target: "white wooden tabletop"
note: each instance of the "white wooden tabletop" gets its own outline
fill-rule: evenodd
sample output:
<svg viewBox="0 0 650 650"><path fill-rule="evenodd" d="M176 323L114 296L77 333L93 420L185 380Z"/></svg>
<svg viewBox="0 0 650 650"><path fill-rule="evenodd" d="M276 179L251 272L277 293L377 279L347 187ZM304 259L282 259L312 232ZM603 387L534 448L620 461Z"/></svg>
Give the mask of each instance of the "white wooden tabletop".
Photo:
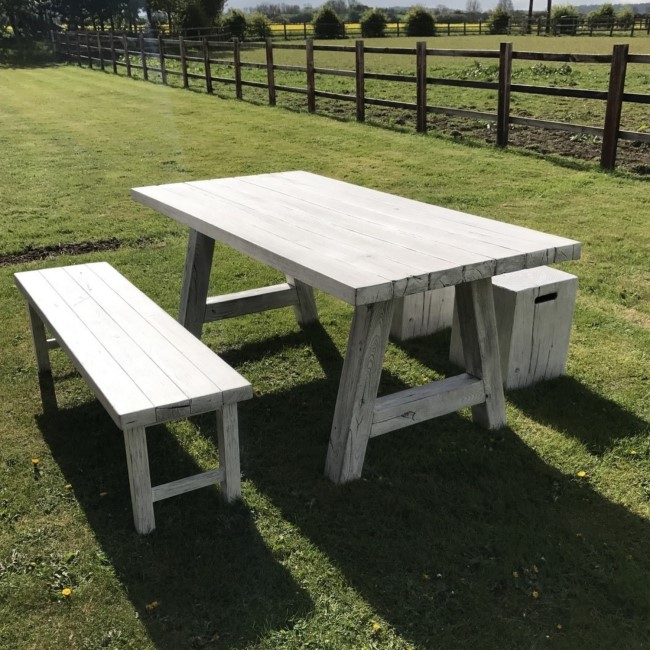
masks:
<svg viewBox="0 0 650 650"><path fill-rule="evenodd" d="M353 304L361 305L522 269L580 258L580 242L412 200L302 171L285 172L135 188L131 192L134 199L196 230L286 274Z"/></svg>

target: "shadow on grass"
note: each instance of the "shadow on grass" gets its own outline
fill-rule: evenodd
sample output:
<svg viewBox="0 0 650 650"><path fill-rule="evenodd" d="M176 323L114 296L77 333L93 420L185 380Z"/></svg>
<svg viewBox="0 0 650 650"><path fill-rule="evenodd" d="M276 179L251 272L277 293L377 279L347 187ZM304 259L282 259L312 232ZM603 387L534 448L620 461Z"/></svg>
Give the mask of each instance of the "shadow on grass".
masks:
<svg viewBox="0 0 650 650"><path fill-rule="evenodd" d="M150 536L139 536L133 527L123 439L100 405L93 403L39 417L38 423L55 459L69 483L74 484L75 494L101 547L116 572L156 647L173 650L193 647L244 648L269 631L290 627L295 619L306 616L313 608L310 598L272 555L256 529L253 513L242 503L227 505L220 500L217 488L207 488L157 503L155 509L157 528ZM202 471L163 425L147 429L152 482L156 484ZM196 419L201 429L216 438L214 417L204 416ZM154 601L161 603L156 608L146 607Z"/></svg>
<svg viewBox="0 0 650 650"><path fill-rule="evenodd" d="M487 433L457 413L370 441L362 479L341 487L321 478L341 363L333 354L326 354L325 380L252 400L241 413L247 477L277 505L283 515L334 562L355 590L404 638L425 648L506 648L535 647L551 642L560 647L644 648L650 635L650 526L647 521L602 497L584 480L563 474L547 464L509 428ZM637 418L571 380L547 384L558 400L586 400L585 408L599 413L603 430L641 424ZM445 368L449 334L445 333L402 344L440 372ZM380 392L390 392L403 387L398 377L384 371ZM517 393L518 403L534 402L534 389ZM570 435L580 435L584 428L567 426ZM380 631L376 647L383 647ZM576 421L582 413L573 410Z"/></svg>
<svg viewBox="0 0 650 650"><path fill-rule="evenodd" d="M346 578L346 583L403 638L424 648L533 648L550 643L563 648L645 648L650 637L650 524L607 500L583 480L560 473L546 463L509 428L487 433L458 413L371 440L361 480L337 487L322 476L342 357L324 328L318 327L225 353L233 364L310 341L326 377L285 391L262 395L240 405L240 423L243 477L269 498L285 518L322 551ZM213 490L204 490L156 504L159 529L149 538L133 533L122 440L97 403L65 412L41 422L45 437L97 535L158 648L188 647L193 640L220 634L215 647L241 648L269 629L285 629L314 610L313 602L266 548L246 507L221 506ZM150 448L152 473L162 466L178 476L198 469L163 426L152 429ZM444 334L403 344L426 364L441 369L448 336ZM592 394L588 408L608 408L603 427L629 421L632 416ZM385 371L380 391L389 392L404 387L397 377ZM216 438L211 417L194 420L206 439ZM576 400L584 391L577 385L557 385L558 398L573 390ZM323 576L321 588L336 600L339 586ZM382 629L375 636L377 649L390 644ZM156 599L163 604L149 613L145 604ZM520 390L517 400L531 399Z"/></svg>

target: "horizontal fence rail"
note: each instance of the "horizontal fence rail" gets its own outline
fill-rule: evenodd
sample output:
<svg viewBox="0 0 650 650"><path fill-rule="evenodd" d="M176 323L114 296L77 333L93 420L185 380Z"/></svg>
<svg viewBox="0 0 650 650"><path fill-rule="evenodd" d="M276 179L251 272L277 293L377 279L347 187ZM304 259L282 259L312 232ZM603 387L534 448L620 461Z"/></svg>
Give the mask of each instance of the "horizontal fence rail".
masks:
<svg viewBox="0 0 650 650"><path fill-rule="evenodd" d="M277 91L305 95L308 112L316 112L316 98L322 98L355 103L357 121L365 121L365 106L377 106L414 111L416 131L423 133L427 130L427 114L437 114L491 122L496 125L496 144L502 148L508 145L510 124L594 136L602 138L600 162L602 169L615 169L618 140L629 140L650 144L650 133L620 130L623 103L650 104L650 94L624 92L627 63L650 64L650 55L631 55L627 44L613 46L612 54L570 54L514 51L511 43L502 43L499 50L472 50L430 49L422 41L412 48L366 47L361 39L354 46L315 44L311 38L304 44L277 43L270 39L262 42L214 41L207 37L150 38L143 34L135 35L93 32L56 32L51 35L56 50L66 61L116 73L121 67L129 77L138 69L146 81L152 72L159 74L163 84L167 84L169 75L180 77L184 88L189 88L190 80L202 80L207 93L214 93L214 83L234 85L237 99L243 99L243 87L267 89L269 105L275 105ZM512 83L512 60L603 64L609 66L609 85L607 90L592 90ZM605 119L602 127L591 126L512 115L510 108L512 93L596 100L605 102ZM483 81L427 76L427 59L434 56L483 58L498 60L498 81ZM427 88L436 85L497 91L496 111L492 112L428 105ZM367 72L365 68L365 54L390 54L414 57L415 75ZM379 80L415 85L414 103L366 96L366 80ZM354 56L354 69L345 70L317 67L314 60L314 52L347 52ZM355 78L355 93L330 92L316 89L316 74ZM301 50L305 52L305 66L274 64L274 50ZM297 72L305 75L305 87L289 86L275 82L275 71ZM265 53L265 62L242 61L242 50L259 50ZM244 69L266 70L266 81L245 80L241 75ZM212 65L232 68L232 77L213 76ZM200 73L189 70L189 63L199 64ZM169 69L168 61L178 62L180 69Z"/></svg>

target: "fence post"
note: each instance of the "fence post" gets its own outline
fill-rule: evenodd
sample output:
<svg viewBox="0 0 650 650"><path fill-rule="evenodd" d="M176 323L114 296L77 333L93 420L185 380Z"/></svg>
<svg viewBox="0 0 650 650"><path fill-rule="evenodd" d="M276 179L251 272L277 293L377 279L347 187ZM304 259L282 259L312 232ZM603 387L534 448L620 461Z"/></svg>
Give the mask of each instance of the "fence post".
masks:
<svg viewBox="0 0 650 650"><path fill-rule="evenodd" d="M66 30L65 35L66 55L67 59L67 63L70 63L72 58L71 49L70 45L69 32L67 31Z"/></svg>
<svg viewBox="0 0 650 650"><path fill-rule="evenodd" d="M129 49L128 38L126 32L123 35L123 46L125 62L126 66L127 76L130 77L132 76L131 69L131 65Z"/></svg>
<svg viewBox="0 0 650 650"><path fill-rule="evenodd" d="M356 92L356 118L358 122L365 122L365 72L364 49L364 40L357 40L355 44L356 50L355 54Z"/></svg>
<svg viewBox="0 0 650 650"><path fill-rule="evenodd" d="M182 33L179 33L179 52L181 64L181 70L182 74L183 86L185 89L189 88L189 82L188 77L186 56L184 40Z"/></svg>
<svg viewBox="0 0 650 650"><path fill-rule="evenodd" d="M210 53L209 48L208 38L203 36L203 49L204 69L206 85L206 91L209 95L213 93L213 89L211 73Z"/></svg>
<svg viewBox="0 0 650 650"><path fill-rule="evenodd" d="M243 95L242 93L241 72L241 51L240 42L238 38L233 38L233 49L234 69L235 79L236 99L242 99Z"/></svg>
<svg viewBox="0 0 650 650"><path fill-rule="evenodd" d="M508 143L510 103L512 65L512 53L513 47L511 42L500 44L498 91L497 134L497 146L502 147L506 147Z"/></svg>
<svg viewBox="0 0 650 650"><path fill-rule="evenodd" d="M147 60L145 48L145 43L144 34L145 33L141 32L139 38L140 44L141 58L143 77L145 81L148 81L148 75Z"/></svg>
<svg viewBox="0 0 650 650"><path fill-rule="evenodd" d="M76 35L76 46L77 56L78 66L82 68L81 57L81 45L80 41L81 39L80 34L77 30Z"/></svg>
<svg viewBox="0 0 650 650"><path fill-rule="evenodd" d="M92 54L90 44L90 37L88 32L86 30L85 35L85 43L86 53L88 61L88 65L89 69L93 69Z"/></svg>
<svg viewBox="0 0 650 650"><path fill-rule="evenodd" d="M400 21L398 20L396 21L397 37L401 36L400 35Z"/></svg>
<svg viewBox="0 0 650 650"><path fill-rule="evenodd" d="M479 20L479 35L482 35L482 22L483 21Z"/></svg>
<svg viewBox="0 0 650 650"><path fill-rule="evenodd" d="M316 110L315 93L315 84L314 61L314 49L313 38L309 38L306 42L306 72L307 94L308 111L313 114Z"/></svg>
<svg viewBox="0 0 650 650"><path fill-rule="evenodd" d="M305 22L303 24L303 28L304 38L306 41L307 37L307 23Z"/></svg>
<svg viewBox="0 0 650 650"><path fill-rule="evenodd" d="M287 24L285 20L283 23L284 40L288 40L287 33Z"/></svg>
<svg viewBox="0 0 650 650"><path fill-rule="evenodd" d="M427 83L426 79L427 71L427 63L426 42L416 42L416 100L417 104L416 125L417 132L426 133L427 129L426 119L427 115Z"/></svg>
<svg viewBox="0 0 650 650"><path fill-rule="evenodd" d="M271 38L266 38L266 56L267 74L268 96L269 106L276 106L276 97L274 73L273 48L273 43Z"/></svg>
<svg viewBox="0 0 650 650"><path fill-rule="evenodd" d="M613 36L614 26L615 24L613 20L612 21L610 27L610 31L609 36L611 37Z"/></svg>
<svg viewBox="0 0 650 650"><path fill-rule="evenodd" d="M115 41L115 35L113 31L109 32L110 43L111 61L114 74L117 74L117 63L114 39Z"/></svg>
<svg viewBox="0 0 650 650"><path fill-rule="evenodd" d="M159 53L160 64L161 74L161 78L163 85L167 85L167 74L165 64L164 41L160 33L158 37Z"/></svg>
<svg viewBox="0 0 650 650"><path fill-rule="evenodd" d="M467 35L467 24L465 21L463 24L463 34L466 35Z"/></svg>
<svg viewBox="0 0 650 650"><path fill-rule="evenodd" d="M611 66L602 145L600 167L607 170L613 170L615 166L622 108L629 46L628 44L614 45Z"/></svg>
<svg viewBox="0 0 650 650"><path fill-rule="evenodd" d="M634 36L635 26L635 19L633 19L631 26L630 38Z"/></svg>
<svg viewBox="0 0 650 650"><path fill-rule="evenodd" d="M97 43L98 55L100 63L100 67L103 72L105 69L105 65L103 53L103 50L100 33L98 32L96 36Z"/></svg>

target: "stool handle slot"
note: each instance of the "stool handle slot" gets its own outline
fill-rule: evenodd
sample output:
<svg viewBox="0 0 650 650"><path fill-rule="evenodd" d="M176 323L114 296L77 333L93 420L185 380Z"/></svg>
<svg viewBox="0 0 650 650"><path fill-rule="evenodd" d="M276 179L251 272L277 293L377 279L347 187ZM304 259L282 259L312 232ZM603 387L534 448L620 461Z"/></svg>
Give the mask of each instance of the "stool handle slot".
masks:
<svg viewBox="0 0 650 650"><path fill-rule="evenodd" d="M535 304L538 304L552 301L556 299L558 295L557 291L551 293L539 296L534 300Z"/></svg>

